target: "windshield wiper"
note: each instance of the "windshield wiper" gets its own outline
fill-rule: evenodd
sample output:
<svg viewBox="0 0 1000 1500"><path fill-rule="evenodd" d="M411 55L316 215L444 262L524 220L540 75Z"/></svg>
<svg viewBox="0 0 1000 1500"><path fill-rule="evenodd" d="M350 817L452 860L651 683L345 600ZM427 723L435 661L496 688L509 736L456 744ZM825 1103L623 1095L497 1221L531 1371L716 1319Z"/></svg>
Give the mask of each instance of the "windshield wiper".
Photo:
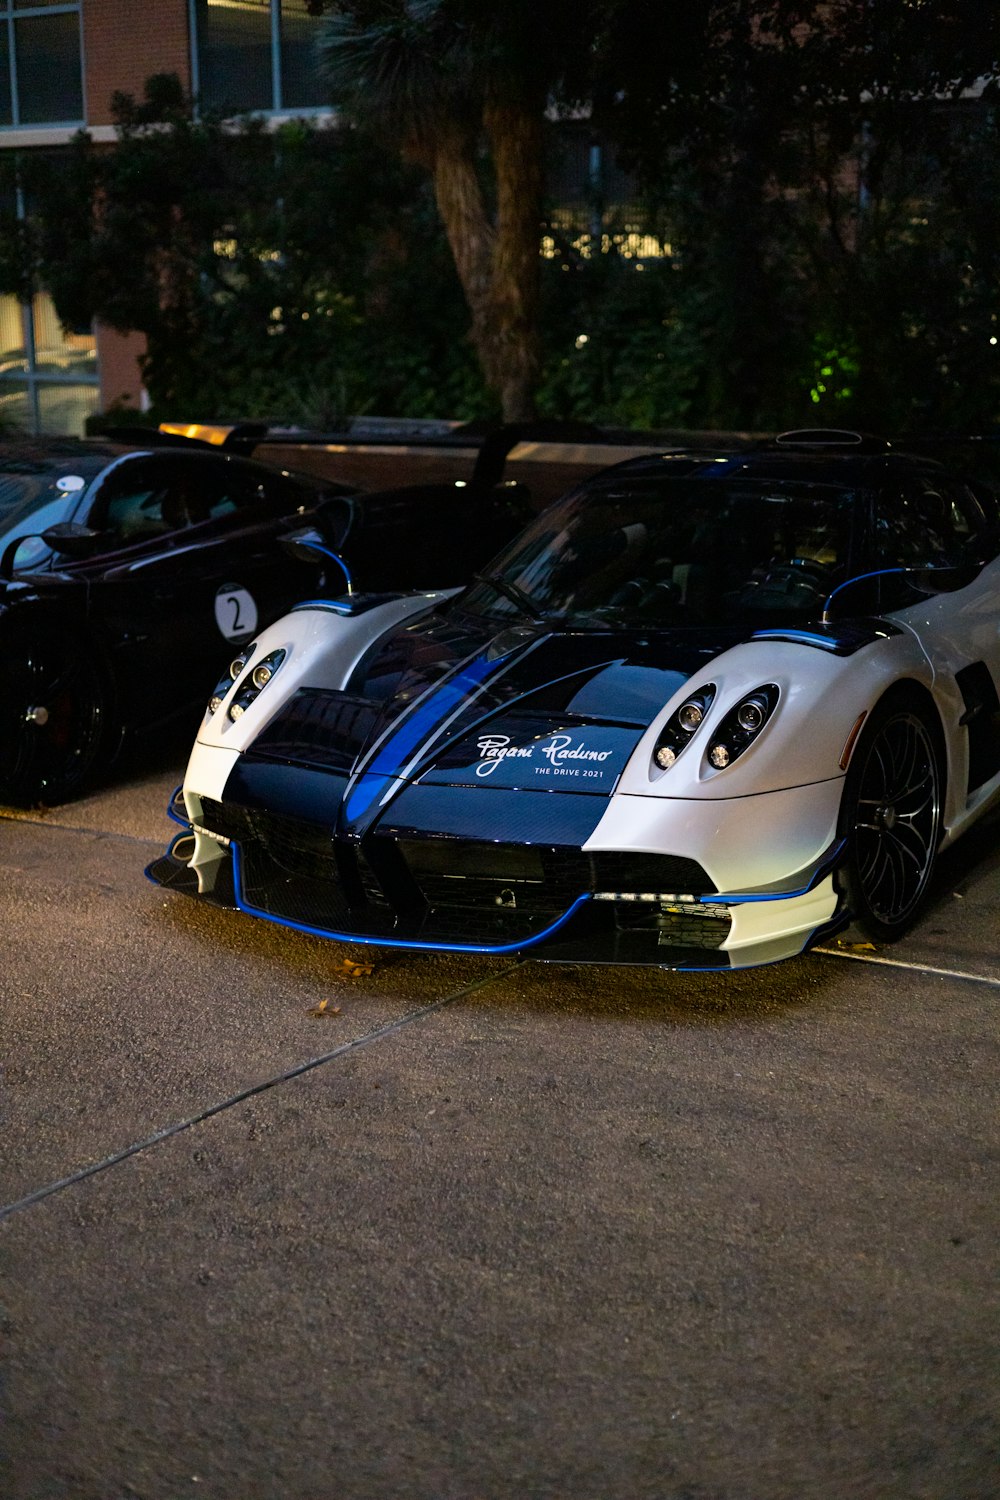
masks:
<svg viewBox="0 0 1000 1500"><path fill-rule="evenodd" d="M546 615L522 589L499 574L487 574L473 573L474 580L486 585L515 605L526 616L536 622L542 622L548 619Z"/></svg>

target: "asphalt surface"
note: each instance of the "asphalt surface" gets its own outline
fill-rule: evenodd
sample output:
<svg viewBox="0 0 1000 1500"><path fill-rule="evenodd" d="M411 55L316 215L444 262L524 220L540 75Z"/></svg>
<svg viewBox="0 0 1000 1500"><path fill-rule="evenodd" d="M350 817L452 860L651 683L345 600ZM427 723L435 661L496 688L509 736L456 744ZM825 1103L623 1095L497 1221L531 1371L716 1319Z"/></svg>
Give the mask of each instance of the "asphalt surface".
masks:
<svg viewBox="0 0 1000 1500"><path fill-rule="evenodd" d="M915 933L891 951L862 947L851 933L838 950L742 975L688 977L346 949L163 895L141 873L172 832L162 809L183 768L178 760L56 812L0 816L2 1151L0 1158L0 1495L5 1500L766 1500L992 1500L1000 1494L997 1310L997 1004L1000 999L1000 824L995 820L943 861L933 902Z"/></svg>

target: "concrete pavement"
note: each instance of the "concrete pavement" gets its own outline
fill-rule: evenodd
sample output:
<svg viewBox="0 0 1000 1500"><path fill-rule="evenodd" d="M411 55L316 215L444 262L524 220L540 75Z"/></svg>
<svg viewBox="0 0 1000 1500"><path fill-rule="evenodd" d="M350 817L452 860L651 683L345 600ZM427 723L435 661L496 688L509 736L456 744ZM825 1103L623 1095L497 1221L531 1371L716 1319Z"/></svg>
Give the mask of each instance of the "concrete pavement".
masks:
<svg viewBox="0 0 1000 1500"><path fill-rule="evenodd" d="M3 1155L0 1159L0 1494L9 1500L753 1500L995 1500L997 1485L997 951L1000 863L996 823L944 862L933 905L906 943L880 953L855 947L733 977L563 969L482 959L377 953L371 974L351 974L343 958L371 956L164 896L140 872L171 832L161 810L183 767L168 765L58 812L0 818Z"/></svg>

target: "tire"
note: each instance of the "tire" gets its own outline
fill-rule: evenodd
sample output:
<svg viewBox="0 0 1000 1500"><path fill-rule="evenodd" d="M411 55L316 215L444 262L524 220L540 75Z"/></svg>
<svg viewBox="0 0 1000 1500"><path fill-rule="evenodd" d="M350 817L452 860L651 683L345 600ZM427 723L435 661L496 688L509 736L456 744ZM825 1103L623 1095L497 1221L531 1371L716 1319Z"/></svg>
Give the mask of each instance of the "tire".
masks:
<svg viewBox="0 0 1000 1500"><path fill-rule="evenodd" d="M101 762L108 741L110 695L102 668L85 644L66 641L44 630L36 635L26 632L0 642L0 799L14 806L56 805L82 792Z"/></svg>
<svg viewBox="0 0 1000 1500"><path fill-rule="evenodd" d="M904 935L916 921L932 879L940 837L943 790L938 737L933 717L914 694L894 692L873 711L853 755L846 779L841 816L841 832L848 842L848 854L842 873L844 891L855 922L871 939L890 943Z"/></svg>

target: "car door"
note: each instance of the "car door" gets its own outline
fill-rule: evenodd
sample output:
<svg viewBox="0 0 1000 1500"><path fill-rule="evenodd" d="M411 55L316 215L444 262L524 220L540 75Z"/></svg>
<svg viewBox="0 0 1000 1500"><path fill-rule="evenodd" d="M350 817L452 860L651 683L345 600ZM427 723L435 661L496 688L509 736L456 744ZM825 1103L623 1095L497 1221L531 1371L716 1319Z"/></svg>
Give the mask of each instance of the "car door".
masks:
<svg viewBox="0 0 1000 1500"><path fill-rule="evenodd" d="M937 474L908 478L895 496L875 510L880 567L928 570L918 575L922 587L933 588L928 598L897 613L916 633L933 667L940 692L951 697L954 718L967 732L968 765L965 771L966 793L971 797L1000 774L1000 565L995 520L984 508L984 502L969 486Z"/></svg>
<svg viewBox="0 0 1000 1500"><path fill-rule="evenodd" d="M280 553L275 538L289 523L272 497L266 494L256 466L215 455L165 452L128 456L108 471L90 498L88 525L99 534L95 550L87 559L68 564L64 570L87 582L90 620L109 652L118 688L120 715L126 725L154 724L202 703L236 648L313 586L316 571Z"/></svg>

